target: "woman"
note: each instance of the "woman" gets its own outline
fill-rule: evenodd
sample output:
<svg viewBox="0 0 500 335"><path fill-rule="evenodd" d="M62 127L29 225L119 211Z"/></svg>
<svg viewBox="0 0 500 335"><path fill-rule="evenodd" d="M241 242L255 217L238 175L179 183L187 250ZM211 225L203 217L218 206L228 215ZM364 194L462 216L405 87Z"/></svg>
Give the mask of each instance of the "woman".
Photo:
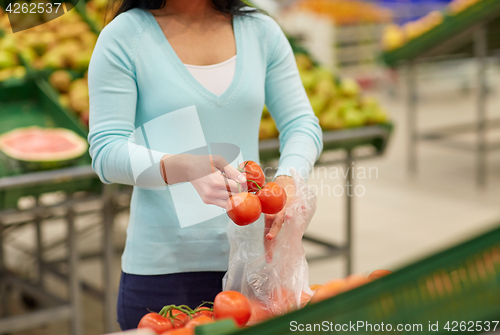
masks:
<svg viewBox="0 0 500 335"><path fill-rule="evenodd" d="M306 179L322 149L321 132L302 85L291 48L284 34L271 18L248 7L238 0L123 0L115 18L100 34L89 68L90 109L90 129L89 138L93 167L103 182L134 185L126 245L122 260L122 272L118 302L118 320L122 329L135 328L148 309L157 311L165 304L186 304L193 307L204 301L211 301L222 288L221 280L228 265L229 245L225 231L229 220L224 210L229 188L234 191L247 179L234 166L244 160L258 161L258 143L259 123L265 102L280 131L281 158L274 181L285 188L290 199L294 192L289 168L295 167ZM267 261L271 263L273 240L284 221L284 211L274 215L266 215L262 229Z"/></svg>

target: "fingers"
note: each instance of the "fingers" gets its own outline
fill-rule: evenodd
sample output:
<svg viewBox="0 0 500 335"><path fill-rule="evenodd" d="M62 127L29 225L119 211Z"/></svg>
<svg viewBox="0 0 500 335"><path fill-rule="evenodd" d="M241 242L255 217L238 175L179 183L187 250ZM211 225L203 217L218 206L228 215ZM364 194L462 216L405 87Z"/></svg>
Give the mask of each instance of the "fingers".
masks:
<svg viewBox="0 0 500 335"><path fill-rule="evenodd" d="M283 209L282 211L275 215L274 219L272 223L268 232L265 237L270 240L274 239L282 228L284 222L284 218L285 214Z"/></svg>
<svg viewBox="0 0 500 335"><path fill-rule="evenodd" d="M240 183L245 183L246 179L244 175L235 168L228 163L222 156L218 155L214 155L212 156L214 165L221 171L225 172L226 175L231 179Z"/></svg>
<svg viewBox="0 0 500 335"><path fill-rule="evenodd" d="M276 215L272 214L266 214L265 217L264 239L264 244L266 260L267 263L271 263L273 258L273 248L275 244L275 240L271 238L269 238L269 233L275 220Z"/></svg>
<svg viewBox="0 0 500 335"><path fill-rule="evenodd" d="M228 179L227 178L225 182L223 181L222 187L227 194L228 190L228 186L230 191L230 192L235 193L246 191L246 189L242 189L244 185L240 185L240 187L238 187L238 183L235 182L235 181Z"/></svg>

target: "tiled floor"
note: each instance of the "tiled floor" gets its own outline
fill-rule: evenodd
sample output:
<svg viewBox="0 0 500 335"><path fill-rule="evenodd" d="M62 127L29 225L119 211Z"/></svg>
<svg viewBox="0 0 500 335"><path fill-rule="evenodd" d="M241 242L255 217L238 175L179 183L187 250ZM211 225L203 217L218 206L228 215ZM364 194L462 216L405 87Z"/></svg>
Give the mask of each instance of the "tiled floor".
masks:
<svg viewBox="0 0 500 335"><path fill-rule="evenodd" d="M381 268L394 269L484 231L500 222L500 152L491 154L489 158L488 186L483 191L476 188L474 176L474 153L458 152L429 143L419 144L419 173L414 179L408 178L405 168L406 160L405 101L401 98L405 95L397 89L395 98L382 91L378 94L389 111L397 126L386 155L382 157L354 163L357 168L375 168L378 172L378 179L373 171L372 178L356 180L357 185L363 185L364 195L354 198L354 271L361 273ZM468 93L458 90L462 84L449 79L442 86L437 79L421 78L421 84L425 93L421 100L418 125L422 128L474 120L474 90ZM342 243L344 234L344 198L326 194L327 186L331 190L343 180L315 176L309 182L325 192L318 196L318 206L316 214L309 228L309 233ZM343 262L339 258L310 263L310 283L320 283L343 275ZM103 307L97 302L88 296L85 300L85 319L86 335L102 334L101 316ZM81 276L98 285L100 281L99 262L95 261L86 261L81 270ZM67 334L67 324L63 322L40 329L18 333L24 335ZM500 97L497 93L500 86L494 85L488 107L488 114L500 116ZM319 251L317 247L306 244L306 249L309 255ZM117 228L117 240L123 241L123 224ZM88 238L84 245L93 245L99 237L95 235ZM119 273L119 257L115 264L117 277ZM491 137L499 138L498 133L491 133ZM463 141L471 141L465 135ZM474 78L465 76L465 81Z"/></svg>

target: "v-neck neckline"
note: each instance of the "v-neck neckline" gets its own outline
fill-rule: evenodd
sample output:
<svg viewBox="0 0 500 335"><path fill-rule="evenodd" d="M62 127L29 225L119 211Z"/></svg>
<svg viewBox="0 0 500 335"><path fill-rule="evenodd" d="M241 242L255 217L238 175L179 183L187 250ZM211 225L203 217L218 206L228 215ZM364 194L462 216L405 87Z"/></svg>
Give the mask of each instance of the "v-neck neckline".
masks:
<svg viewBox="0 0 500 335"><path fill-rule="evenodd" d="M188 82L202 94L218 105L222 105L232 96L240 82L242 73L243 55L243 45L241 35L239 16L233 16L232 20L234 37L236 46L236 64L235 73L230 85L223 94L219 96L210 91L197 80L190 72L185 65L180 59L168 40L158 22L154 16L149 10L145 10L149 18L152 20L153 28L162 45L164 46L170 59Z"/></svg>

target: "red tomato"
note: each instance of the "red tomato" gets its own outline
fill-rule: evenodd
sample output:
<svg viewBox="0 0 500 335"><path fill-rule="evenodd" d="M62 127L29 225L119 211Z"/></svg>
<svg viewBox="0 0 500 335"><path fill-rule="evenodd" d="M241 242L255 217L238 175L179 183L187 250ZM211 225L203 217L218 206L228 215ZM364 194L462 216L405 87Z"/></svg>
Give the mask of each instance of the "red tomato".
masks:
<svg viewBox="0 0 500 335"><path fill-rule="evenodd" d="M214 315L215 319L233 318L238 326L243 326L247 323L251 316L251 306L249 300L245 296L238 292L234 291L223 291L217 295L214 301Z"/></svg>
<svg viewBox="0 0 500 335"><path fill-rule="evenodd" d="M187 314L182 311L175 308L173 309L172 310L172 315L179 321L184 325L190 318ZM178 328L177 326L174 328ZM169 313L168 315L170 315Z"/></svg>
<svg viewBox="0 0 500 335"><path fill-rule="evenodd" d="M386 276L390 274L392 274L392 272L388 270L376 270L371 273L368 278L372 280L378 279L382 277Z"/></svg>
<svg viewBox="0 0 500 335"><path fill-rule="evenodd" d="M189 328L183 327L185 328L181 328L173 330L168 331L161 334L159 335L195 335L195 333L194 328Z"/></svg>
<svg viewBox="0 0 500 335"><path fill-rule="evenodd" d="M187 328L194 328L198 326L215 322L213 318L205 315L201 315L201 316L196 317L187 322L186 327Z"/></svg>
<svg viewBox="0 0 500 335"><path fill-rule="evenodd" d="M244 173L247 180L248 192L257 191L264 186L265 182L265 176L263 171L257 163L253 161L246 161L239 165L240 171Z"/></svg>
<svg viewBox="0 0 500 335"><path fill-rule="evenodd" d="M243 226L250 224L258 220L261 214L261 204L258 197L251 193L243 192L236 194L232 195L227 201L226 206L227 213L229 217L234 223L238 225Z"/></svg>
<svg viewBox="0 0 500 335"><path fill-rule="evenodd" d="M212 317L213 319L213 310L210 308L206 306L201 306L203 307L199 307L194 315L195 317L204 315L205 316Z"/></svg>
<svg viewBox="0 0 500 335"><path fill-rule="evenodd" d="M247 324L250 326L264 321L273 317L274 317L273 313L272 313L268 307L267 307L262 303L258 301L253 300L250 302L251 306L251 317L248 322Z"/></svg>
<svg viewBox="0 0 500 335"><path fill-rule="evenodd" d="M148 328L154 330L158 335L164 332L178 327L182 327L182 323L179 321L169 319L162 316L157 313L152 312L145 315L140 321L137 328Z"/></svg>
<svg viewBox="0 0 500 335"><path fill-rule="evenodd" d="M255 194L259 199L261 203L262 208L262 212L266 214L276 214L280 212L284 207L286 203L287 197L285 190L275 182L269 182L260 190Z"/></svg>

